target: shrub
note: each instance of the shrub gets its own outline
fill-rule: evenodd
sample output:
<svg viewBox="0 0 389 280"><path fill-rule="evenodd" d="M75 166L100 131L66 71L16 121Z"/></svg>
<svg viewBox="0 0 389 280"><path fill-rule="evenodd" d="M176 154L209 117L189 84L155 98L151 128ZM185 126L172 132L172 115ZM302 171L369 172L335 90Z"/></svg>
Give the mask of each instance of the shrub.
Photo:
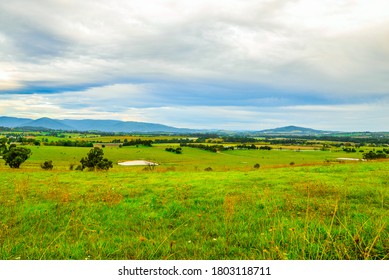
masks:
<svg viewBox="0 0 389 280"><path fill-rule="evenodd" d="M91 170L95 170L97 169L104 170L108 170L108 169L113 167L112 161L108 160L107 158L103 158L104 154L103 150L100 148L96 147L92 149L91 149L87 155L87 157L85 157L80 160L81 166L81 170L87 168Z"/></svg>
<svg viewBox="0 0 389 280"><path fill-rule="evenodd" d="M257 162L254 166L255 170L256 169L260 168L260 164L258 163Z"/></svg>
<svg viewBox="0 0 389 280"><path fill-rule="evenodd" d="M369 151L368 153L363 153L363 158L367 160L381 159L386 158L386 154L385 154L381 151L377 151L377 153L373 151ZM379 153L380 152L382 153Z"/></svg>
<svg viewBox="0 0 389 280"><path fill-rule="evenodd" d="M45 170L51 170L53 169L53 165L51 160L47 161L45 161L45 162L41 164L41 168Z"/></svg>
<svg viewBox="0 0 389 280"><path fill-rule="evenodd" d="M29 158L31 154L31 150L27 148L21 147L17 147L14 145L10 145L10 149L9 150L4 152L3 157L4 161L5 159L5 164L10 166L12 168L19 168L21 164Z"/></svg>
<svg viewBox="0 0 389 280"><path fill-rule="evenodd" d="M208 172L210 171L212 171L214 170L210 167L208 167L203 170Z"/></svg>
<svg viewBox="0 0 389 280"><path fill-rule="evenodd" d="M165 151L172 152L178 154L182 154L182 148L180 147L175 148L169 147L165 148Z"/></svg>
<svg viewBox="0 0 389 280"><path fill-rule="evenodd" d="M258 149L263 150L272 150L272 147L265 145L266 146L262 146Z"/></svg>

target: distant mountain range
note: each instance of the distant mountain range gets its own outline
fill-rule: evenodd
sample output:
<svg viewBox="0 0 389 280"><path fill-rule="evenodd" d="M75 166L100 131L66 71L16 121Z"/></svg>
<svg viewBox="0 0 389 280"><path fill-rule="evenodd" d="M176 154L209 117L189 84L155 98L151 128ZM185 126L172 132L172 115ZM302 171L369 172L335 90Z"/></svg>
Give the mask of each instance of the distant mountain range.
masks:
<svg viewBox="0 0 389 280"><path fill-rule="evenodd" d="M26 118L4 117L0 117L0 127L15 128L48 129L70 131L86 131L128 133L173 133L178 134L206 132L221 132L216 130L199 130L183 128L179 128L158 124L141 122L109 120L91 120L93 119L76 120L66 119L62 120L47 118L40 118L35 120ZM254 133L273 135L315 135L328 133L330 132L295 126L288 126L284 127L257 131Z"/></svg>
<svg viewBox="0 0 389 280"><path fill-rule="evenodd" d="M60 120L48 118L40 118L35 120L23 118L5 117L0 117L0 127L17 128L23 128L46 129L70 131L97 131L104 132L143 133L193 133L198 131L196 130L182 128L178 128L159 124L127 121L128 122L113 120L93 120L89 119L79 120L72 120L68 119Z"/></svg>

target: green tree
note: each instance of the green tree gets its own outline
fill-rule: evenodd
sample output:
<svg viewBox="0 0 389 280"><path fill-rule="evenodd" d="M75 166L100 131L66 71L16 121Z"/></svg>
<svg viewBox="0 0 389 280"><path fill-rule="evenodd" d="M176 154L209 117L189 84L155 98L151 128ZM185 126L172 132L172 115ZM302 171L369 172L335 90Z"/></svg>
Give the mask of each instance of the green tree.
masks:
<svg viewBox="0 0 389 280"><path fill-rule="evenodd" d="M104 155L104 151L100 148L96 147L92 149L91 149L87 155L87 157L82 158L80 161L81 165L81 169L89 168L91 170L101 169L102 170L108 170L108 169L113 167L112 161L108 160L108 159L103 157Z"/></svg>
<svg viewBox="0 0 389 280"><path fill-rule="evenodd" d="M31 154L31 150L27 148L21 147L17 147L13 146L8 150L3 153L3 159L5 160L5 164L10 166L12 168L19 168L21 164L27 160L30 156Z"/></svg>

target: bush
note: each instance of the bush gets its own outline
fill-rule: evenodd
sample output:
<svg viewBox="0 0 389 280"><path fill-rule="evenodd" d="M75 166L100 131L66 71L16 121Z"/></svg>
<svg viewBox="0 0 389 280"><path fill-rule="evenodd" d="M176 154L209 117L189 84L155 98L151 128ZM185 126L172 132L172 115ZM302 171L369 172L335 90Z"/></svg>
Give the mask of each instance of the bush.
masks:
<svg viewBox="0 0 389 280"><path fill-rule="evenodd" d="M265 145L266 146L262 146L258 149L263 150L272 150L272 147Z"/></svg>
<svg viewBox="0 0 389 280"><path fill-rule="evenodd" d="M368 153L364 153L363 156L363 158L367 160L382 159L386 158L386 154L385 154L381 151L377 151L377 153L373 151L369 151Z"/></svg>
<svg viewBox="0 0 389 280"><path fill-rule="evenodd" d="M348 153L352 153L356 152L356 149L354 148L343 148L343 152L344 151Z"/></svg>
<svg viewBox="0 0 389 280"><path fill-rule="evenodd" d="M260 168L260 164L258 163L257 162L254 166L255 170L256 169Z"/></svg>
<svg viewBox="0 0 389 280"><path fill-rule="evenodd" d="M5 164L10 166L12 168L19 168L21 164L29 158L31 154L31 150L27 148L21 147L17 147L14 145L10 145L10 149L9 150L4 152L3 155L3 159L5 160Z"/></svg>
<svg viewBox="0 0 389 280"><path fill-rule="evenodd" d="M103 158L104 154L103 150L100 148L96 147L92 149L91 149L87 155L87 157L85 157L80 160L81 166L81 170L87 168L90 170L94 170L98 169L103 170L108 170L108 169L113 167L112 161L108 160L107 158Z"/></svg>
<svg viewBox="0 0 389 280"><path fill-rule="evenodd" d="M203 170L208 172L210 171L212 171L214 170L210 167L208 167Z"/></svg>
<svg viewBox="0 0 389 280"><path fill-rule="evenodd" d="M45 161L45 162L41 164L41 168L45 170L51 170L53 169L53 165L51 160L47 161Z"/></svg>
<svg viewBox="0 0 389 280"><path fill-rule="evenodd" d="M175 148L169 147L165 148L165 151L172 152L178 154L182 154L182 148L180 147Z"/></svg>

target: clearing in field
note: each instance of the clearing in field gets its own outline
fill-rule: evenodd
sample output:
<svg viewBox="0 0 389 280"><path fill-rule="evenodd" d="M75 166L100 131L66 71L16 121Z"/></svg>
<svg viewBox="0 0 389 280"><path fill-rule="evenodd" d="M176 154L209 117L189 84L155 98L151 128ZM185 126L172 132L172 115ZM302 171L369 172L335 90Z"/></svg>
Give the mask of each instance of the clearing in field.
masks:
<svg viewBox="0 0 389 280"><path fill-rule="evenodd" d="M146 165L146 166L150 165L154 166L159 164L152 162L144 160L132 160L130 161L118 162L118 165L127 166L139 166Z"/></svg>
<svg viewBox="0 0 389 280"><path fill-rule="evenodd" d="M335 160L340 161L365 161L363 159L355 158L338 158Z"/></svg>

